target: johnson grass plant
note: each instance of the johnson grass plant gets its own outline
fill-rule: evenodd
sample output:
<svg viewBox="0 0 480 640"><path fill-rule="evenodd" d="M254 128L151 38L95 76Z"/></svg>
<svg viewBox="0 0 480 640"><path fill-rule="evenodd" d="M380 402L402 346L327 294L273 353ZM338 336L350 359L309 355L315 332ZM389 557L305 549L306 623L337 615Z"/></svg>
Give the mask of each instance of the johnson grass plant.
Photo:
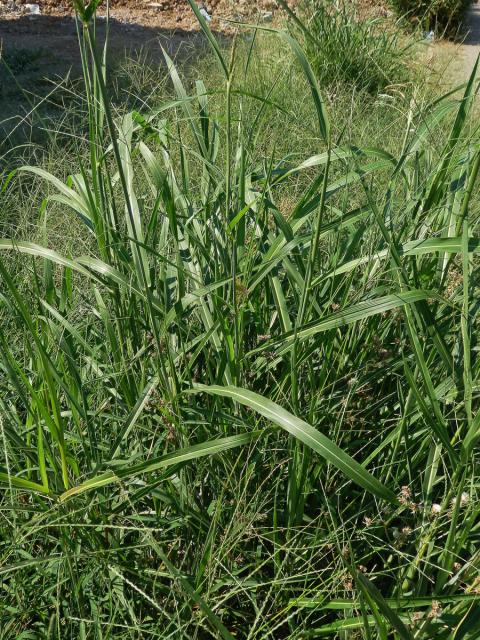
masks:
<svg viewBox="0 0 480 640"><path fill-rule="evenodd" d="M116 111L110 99L104 56L95 43L94 16L78 4L87 111L86 123L64 140L68 177L39 163L3 172L1 193L4 215L34 197L41 213L34 238L8 223L15 235L0 240L0 314L1 562L0 637L5 638L379 638L479 638L478 472L479 398L478 329L478 131L470 116L478 89L475 68L467 85L406 113L394 152L375 146L347 144L332 122L319 82L297 40L279 31L284 60L293 65L315 120L307 135L314 152L299 159L295 138L284 140L291 152L279 157L275 146L265 146L276 121L289 115L270 93L252 92L249 77L256 73L258 31L244 50L238 41L225 53L192 3L222 78L221 90L201 80L188 84L168 54L164 54L172 95L153 110ZM58 215L68 224L52 236L48 232Z"/></svg>

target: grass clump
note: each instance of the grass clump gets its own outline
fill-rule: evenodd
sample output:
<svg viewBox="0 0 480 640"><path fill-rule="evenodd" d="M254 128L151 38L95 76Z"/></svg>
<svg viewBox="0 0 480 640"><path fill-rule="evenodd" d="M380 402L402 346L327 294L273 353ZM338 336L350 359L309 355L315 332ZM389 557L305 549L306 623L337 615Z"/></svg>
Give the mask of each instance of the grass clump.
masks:
<svg viewBox="0 0 480 640"><path fill-rule="evenodd" d="M258 78L257 40L225 54L199 15L221 82L186 81L170 57L164 55L172 90L154 109L115 110L109 95L105 69L88 16L81 34L86 100L85 131L65 178L59 170L31 164L4 179L2 207L15 202L15 190L37 190L42 222L37 236L0 239L0 436L2 441L0 550L2 579L1 629L5 637L294 639L315 638L478 638L478 437L479 364L477 356L478 206L478 131L468 121L478 88L473 75L466 88L405 112L391 148L345 143L342 128L334 125L316 76L296 39L282 32L282 62L294 69L300 116L307 130L302 145L283 139L289 153L267 144L276 116L285 139L289 105L275 99L276 76L264 94L250 77ZM79 221L79 243L49 242L47 213Z"/></svg>
<svg viewBox="0 0 480 640"><path fill-rule="evenodd" d="M7 52L3 53L0 59L3 64L7 65L11 72L16 75L23 73L27 71L35 70L37 66L38 60L42 54L42 50L34 50L22 48L12 48Z"/></svg>
<svg viewBox="0 0 480 640"><path fill-rule="evenodd" d="M399 85L411 80L411 61L413 42L401 36L399 30L394 28L384 20L368 18L360 19L355 5L341 1L334 3L323 0L317 0L305 6L307 21L303 22L282 2L305 39L305 49L313 69L322 85L332 87L343 83L376 95L392 85Z"/></svg>

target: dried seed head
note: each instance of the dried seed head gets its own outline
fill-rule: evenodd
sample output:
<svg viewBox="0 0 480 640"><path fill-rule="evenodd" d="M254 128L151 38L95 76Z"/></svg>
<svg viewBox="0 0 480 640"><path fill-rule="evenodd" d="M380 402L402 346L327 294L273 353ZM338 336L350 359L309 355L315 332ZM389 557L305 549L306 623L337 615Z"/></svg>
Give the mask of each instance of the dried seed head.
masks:
<svg viewBox="0 0 480 640"><path fill-rule="evenodd" d="M257 338L258 342L263 342L268 340L271 338L271 334L261 334L263 335L258 335Z"/></svg>
<svg viewBox="0 0 480 640"><path fill-rule="evenodd" d="M176 429L174 424L167 421L166 421L165 425L167 428L167 441L171 442L176 440Z"/></svg>
<svg viewBox="0 0 480 640"><path fill-rule="evenodd" d="M428 618L434 619L439 618L442 612L442 608L439 602L435 600L432 603L432 604L431 608L428 614Z"/></svg>
<svg viewBox="0 0 480 640"><path fill-rule="evenodd" d="M431 514L434 516L436 516L440 514L442 510L442 508L440 504L436 503L433 503L431 509Z"/></svg>
<svg viewBox="0 0 480 640"><path fill-rule="evenodd" d="M445 297L448 298L452 297L456 291L461 285L463 281L463 275L459 269L454 268L449 271L446 281L445 293Z"/></svg>
<svg viewBox="0 0 480 640"><path fill-rule="evenodd" d="M467 492L463 492L460 497L459 505L461 509L467 506L470 500L470 496ZM457 498L452 498L451 503L450 501L450 506L453 510L457 502Z"/></svg>
<svg viewBox="0 0 480 640"><path fill-rule="evenodd" d="M479 594L480 592L480 576L479 576L474 579L474 580L472 584L467 586L465 590L469 593Z"/></svg>
<svg viewBox="0 0 480 640"><path fill-rule="evenodd" d="M405 485L401 487L401 489L398 498L399 502L404 506L410 508L414 512L416 511L417 505L410 500L412 495L410 487Z"/></svg>
<svg viewBox="0 0 480 640"><path fill-rule="evenodd" d="M243 302L248 296L248 289L242 280L238 277L235 280L235 291L237 300L237 304L239 304Z"/></svg>
<svg viewBox="0 0 480 640"><path fill-rule="evenodd" d="M343 580L343 586L346 591L353 591L353 579L350 573L348 573L344 575Z"/></svg>

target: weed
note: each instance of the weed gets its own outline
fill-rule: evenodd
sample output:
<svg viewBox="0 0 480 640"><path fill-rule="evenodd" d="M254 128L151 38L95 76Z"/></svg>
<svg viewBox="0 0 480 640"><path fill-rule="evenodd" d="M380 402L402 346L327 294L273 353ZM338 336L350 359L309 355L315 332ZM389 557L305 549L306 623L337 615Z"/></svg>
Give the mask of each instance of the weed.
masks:
<svg viewBox="0 0 480 640"><path fill-rule="evenodd" d="M213 89L199 79L187 86L173 60L165 54L171 94L152 110L116 110L109 94L105 58L97 49L91 15L85 13L80 31L87 113L82 136L61 170L31 163L3 176L2 209L15 205L17 193L38 194L41 223L36 236L0 239L0 439L2 443L0 544L2 585L1 626L3 637L231 638L386 637L413 638L477 638L479 371L477 354L478 206L477 180L480 167L477 132L467 124L478 89L474 70L466 87L406 112L389 151L376 145L345 144L307 57L296 39L282 31L281 65L296 79L298 114L290 106L291 84L273 99L278 76L271 80L272 91L259 92L255 40L246 53L237 47L227 56L192 3L218 69ZM56 214L78 223L71 244L47 234ZM309 155L290 133L298 127L304 117ZM269 146L274 131L291 153Z"/></svg>
<svg viewBox="0 0 480 640"><path fill-rule="evenodd" d="M345 83L373 94L378 94L392 85L399 85L410 79L409 61L412 56L413 41L401 37L399 31L383 20L365 18L360 20L352 3L338 2L333 3L323 0L316 0L307 5L308 22L302 22L294 15L294 22L304 35L306 51L313 68L322 85L334 87L340 83Z"/></svg>

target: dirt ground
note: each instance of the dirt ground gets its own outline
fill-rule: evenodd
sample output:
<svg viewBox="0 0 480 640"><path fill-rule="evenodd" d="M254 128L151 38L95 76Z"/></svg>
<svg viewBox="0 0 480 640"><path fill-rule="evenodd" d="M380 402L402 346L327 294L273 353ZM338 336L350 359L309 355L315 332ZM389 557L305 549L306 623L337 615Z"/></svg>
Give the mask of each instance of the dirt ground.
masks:
<svg viewBox="0 0 480 640"><path fill-rule="evenodd" d="M119 23L127 25L135 24L152 28L171 30L192 30L197 28L196 20L186 0L110 0L109 6L111 18ZM204 7L212 19L211 25L213 29L228 28L227 21L254 17L260 20L270 21L275 15L277 8L276 2L272 0L207 0L198 3L200 7ZM0 19L7 21L16 21L19 17L26 16L32 24L42 17L68 17L73 15L72 4L71 0L39 0L35 3L31 0L0 0ZM99 16L105 16L107 2L103 0L100 4L97 12ZM38 5L38 9L32 8L34 4ZM33 13L39 10L39 14Z"/></svg>
<svg viewBox="0 0 480 640"><path fill-rule="evenodd" d="M17 117L22 113L27 113L31 103L35 103L52 90L53 86L68 74L72 77L79 76L81 68L75 19L70 0L0 0L0 123ZM152 63L162 62L161 44L173 56L181 55L182 51L187 50L190 56L200 40L196 18L186 0L110 0L109 40L110 59L113 65L127 55L136 57L141 54ZM268 22L276 20L277 11L270 0L258 0L252 4L244 0L207 0L205 7L212 19L210 25L214 32L228 33L232 28L228 20L240 20L245 18ZM98 37L101 42L105 32L105 10L106 0L103 0L98 11Z"/></svg>
<svg viewBox="0 0 480 640"><path fill-rule="evenodd" d="M63 68L77 61L73 53L76 47L76 41L71 0L0 0L0 44L4 52L10 49L47 50L53 55L59 53ZM160 36L167 36L172 39L171 46L179 45L182 39L198 29L198 24L187 0L109 0L111 24L112 47L117 50L121 44L128 50L148 47ZM197 0L198 5L206 10L211 18L210 26L214 31L228 33L232 31L232 21L243 21L264 23L277 22L282 14L275 0ZM361 8L378 9L384 6L381 0L350 0ZM99 17L105 17L107 0L102 0L97 11ZM296 6L300 0L288 0L291 6ZM71 39L74 43L72 50Z"/></svg>
<svg viewBox="0 0 480 640"><path fill-rule="evenodd" d="M4 116L14 112L17 100L21 107L24 100L20 87L28 92L34 100L46 92L52 84L70 72L74 76L80 72L80 61L75 20L71 0L0 0L0 50L4 65L0 59L0 106ZM111 62L119 61L126 53L136 57L140 52L154 62L160 62L162 58L160 43L173 57L186 48L191 50L199 40L197 20L186 0L110 0L109 43ZM231 21L257 21L263 23L276 22L280 13L274 0L205 0L198 5L204 7L211 18L210 26L213 31L228 35L233 29ZM105 31L106 0L102 1L98 10L98 32L100 41ZM7 72L6 64L11 72Z"/></svg>
<svg viewBox="0 0 480 640"><path fill-rule="evenodd" d="M74 77L79 74L81 69L75 20L71 0L0 0L0 114L0 147L1 141L2 122L27 112L31 105L47 94L53 86L69 73ZM110 57L113 64L128 54L135 58L141 54L145 60L161 64L163 59L160 44L173 56L181 56L184 51L191 58L199 53L199 43L204 41L198 32L198 24L187 0L110 0L110 21L109 25ZM284 17L275 0L197 0L198 4L206 10L211 18L210 28L221 37L229 37L234 29L232 22L236 21L269 25L281 23ZM450 60L448 76L454 75L462 79L467 77L480 50L480 5L474 3L469 19L470 34L462 45L432 43L429 55L434 57L446 50ZM389 13L383 0L349 0L360 9L360 15L384 17ZM106 0L102 0L99 7L98 34L101 41L105 31ZM293 7L301 0L289 0Z"/></svg>
<svg viewBox="0 0 480 640"><path fill-rule="evenodd" d="M452 59L450 70L453 82L467 81L471 73L477 59L480 54L480 5L477 1L472 6L467 16L465 25L466 35L464 39L461 43L442 43L446 53L449 53Z"/></svg>

